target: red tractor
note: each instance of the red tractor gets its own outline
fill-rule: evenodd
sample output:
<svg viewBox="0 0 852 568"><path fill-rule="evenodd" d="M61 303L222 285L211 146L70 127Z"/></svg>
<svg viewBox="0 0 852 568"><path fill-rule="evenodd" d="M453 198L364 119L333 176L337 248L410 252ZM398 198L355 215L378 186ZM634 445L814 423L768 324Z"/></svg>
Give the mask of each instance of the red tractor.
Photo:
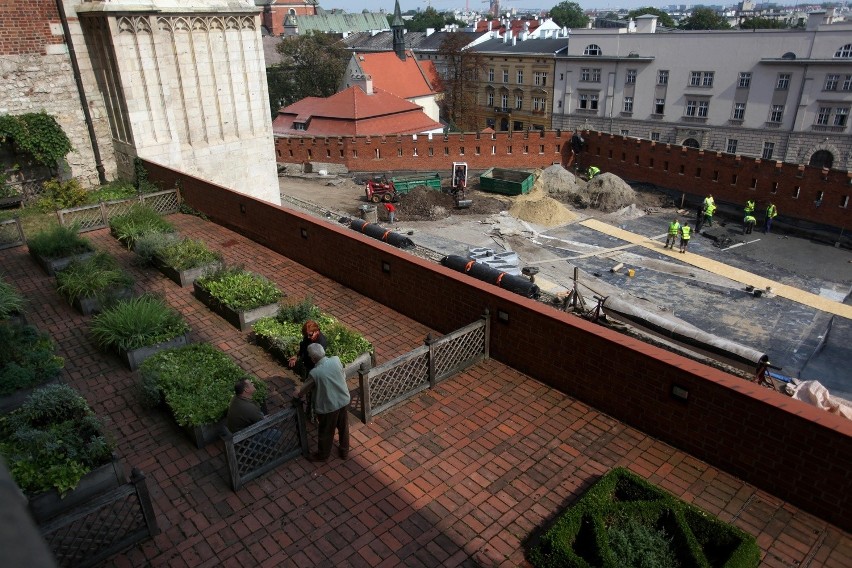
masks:
<svg viewBox="0 0 852 568"><path fill-rule="evenodd" d="M396 202L400 198L392 180L388 180L386 176L374 176L373 179L365 181L365 191L367 199L372 203L389 202Z"/></svg>

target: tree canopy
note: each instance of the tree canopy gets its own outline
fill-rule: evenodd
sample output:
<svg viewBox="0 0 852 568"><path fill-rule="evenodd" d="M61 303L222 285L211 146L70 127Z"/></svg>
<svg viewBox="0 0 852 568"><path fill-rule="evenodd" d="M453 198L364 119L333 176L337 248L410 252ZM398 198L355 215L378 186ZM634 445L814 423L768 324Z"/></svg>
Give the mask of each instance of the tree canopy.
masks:
<svg viewBox="0 0 852 568"><path fill-rule="evenodd" d="M416 13L411 19L404 20L405 29L408 31L423 32L430 28L437 30L442 29L446 24L455 22L455 17L451 14L447 14L439 13L435 8L428 6L424 11Z"/></svg>
<svg viewBox="0 0 852 568"><path fill-rule="evenodd" d="M578 3L564 0L551 9L549 14L555 23L561 27L576 28L582 28L586 26L589 20Z"/></svg>
<svg viewBox="0 0 852 568"><path fill-rule="evenodd" d="M669 14L659 9L651 7L644 7L632 10L627 15L627 19L634 19L639 16L647 14L650 14L658 16L658 24L662 26L672 28L676 27L676 24Z"/></svg>
<svg viewBox="0 0 852 568"><path fill-rule="evenodd" d="M349 56L342 41L328 34L316 33L284 37L276 48L282 57L282 62L268 68L267 73L271 110L274 118L280 108L309 96L326 97L333 95L337 90L341 82Z"/></svg>
<svg viewBox="0 0 852 568"><path fill-rule="evenodd" d="M476 117L477 99L477 82L479 74L484 68L484 60L480 53L464 49L470 40L466 33L454 32L447 35L439 48L438 53L446 65L441 81L443 96L440 103L442 115L453 129L464 131L472 131L477 129Z"/></svg>
<svg viewBox="0 0 852 568"><path fill-rule="evenodd" d="M756 17L752 18L745 18L739 25L740 29L784 29L789 27L787 22L763 17Z"/></svg>
<svg viewBox="0 0 852 568"><path fill-rule="evenodd" d="M680 22L681 29L688 30L718 30L731 29L725 18L714 10L706 7L697 7L692 11L691 15Z"/></svg>

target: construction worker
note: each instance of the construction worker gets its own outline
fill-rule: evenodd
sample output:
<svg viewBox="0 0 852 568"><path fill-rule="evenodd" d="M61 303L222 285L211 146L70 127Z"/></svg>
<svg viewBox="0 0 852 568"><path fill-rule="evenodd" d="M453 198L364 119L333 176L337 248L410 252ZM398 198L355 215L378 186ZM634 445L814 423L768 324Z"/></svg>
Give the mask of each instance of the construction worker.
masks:
<svg viewBox="0 0 852 568"><path fill-rule="evenodd" d="M680 225L679 221L676 217L670 224L668 228L668 233L666 241L664 248L668 248L673 249L673 246L675 243L680 230Z"/></svg>
<svg viewBox="0 0 852 568"><path fill-rule="evenodd" d="M712 194L708 194L708 196L704 199L703 204L705 211L709 205L713 205L715 206L714 198L713 198Z"/></svg>
<svg viewBox="0 0 852 568"><path fill-rule="evenodd" d="M756 224L756 219L751 213L746 213L743 222L743 234L751 234L753 229Z"/></svg>
<svg viewBox="0 0 852 568"><path fill-rule="evenodd" d="M680 229L681 238L680 243L680 253L685 253L689 243L691 236L691 230L688 224L683 224Z"/></svg>
<svg viewBox="0 0 852 568"><path fill-rule="evenodd" d="M588 179L590 180L600 173L601 170L595 166L590 166L588 170Z"/></svg>
<svg viewBox="0 0 852 568"><path fill-rule="evenodd" d="M746 203L744 210L745 217L746 216L753 215L755 210L755 201L751 199L749 199Z"/></svg>
<svg viewBox="0 0 852 568"><path fill-rule="evenodd" d="M695 227L695 232L700 232L702 226L704 222L705 211L703 202L697 207L697 215Z"/></svg>
<svg viewBox="0 0 852 568"><path fill-rule="evenodd" d="M712 195L710 198L710 202L708 203L705 202L704 219L708 226L712 226L712 221L713 215L716 209L715 203L712 200Z"/></svg>
<svg viewBox="0 0 852 568"><path fill-rule="evenodd" d="M770 202L766 209L764 225L764 233L766 234L771 232L771 228L773 219L777 216L777 208L774 203Z"/></svg>

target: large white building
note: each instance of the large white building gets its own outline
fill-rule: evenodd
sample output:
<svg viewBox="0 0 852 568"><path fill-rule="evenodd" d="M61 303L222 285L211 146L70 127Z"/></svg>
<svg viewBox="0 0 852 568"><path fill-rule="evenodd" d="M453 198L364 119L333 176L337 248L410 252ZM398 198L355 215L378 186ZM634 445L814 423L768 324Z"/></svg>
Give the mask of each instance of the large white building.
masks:
<svg viewBox="0 0 852 568"><path fill-rule="evenodd" d="M595 130L732 153L852 171L852 22L828 23L825 13L812 13L804 30L708 31L685 31L656 33L656 16L641 16L634 26L624 29L572 29L567 50L556 56L552 117L553 128Z"/></svg>

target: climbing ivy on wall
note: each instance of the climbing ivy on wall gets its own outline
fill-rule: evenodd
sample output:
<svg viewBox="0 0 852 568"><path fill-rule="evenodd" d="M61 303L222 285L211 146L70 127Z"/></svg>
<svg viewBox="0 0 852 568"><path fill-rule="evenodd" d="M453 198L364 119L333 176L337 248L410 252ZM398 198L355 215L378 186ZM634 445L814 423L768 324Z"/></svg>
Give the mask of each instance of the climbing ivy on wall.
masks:
<svg viewBox="0 0 852 568"><path fill-rule="evenodd" d="M54 117L42 111L37 113L27 113L19 115L0 115L0 143L12 143L16 152L26 154L32 157L35 162L48 167L55 167L73 148L69 139Z"/></svg>

